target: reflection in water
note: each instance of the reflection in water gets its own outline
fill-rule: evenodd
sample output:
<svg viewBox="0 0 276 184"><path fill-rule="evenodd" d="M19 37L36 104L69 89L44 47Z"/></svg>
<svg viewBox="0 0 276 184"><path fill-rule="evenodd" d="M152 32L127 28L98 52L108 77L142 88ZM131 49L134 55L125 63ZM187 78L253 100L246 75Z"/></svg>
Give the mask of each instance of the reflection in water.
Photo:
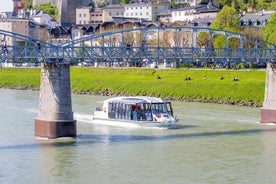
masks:
<svg viewBox="0 0 276 184"><path fill-rule="evenodd" d="M45 174L43 175L48 175L49 181L51 183L56 182L60 180L63 180L63 182L68 181L68 183L78 175L78 168L73 166L77 165L76 164L76 160L77 152L76 148L77 144L76 145L76 140L71 138L60 138L62 139L50 140L37 140L37 142L40 147L39 151L40 153L40 161L39 159L40 170ZM55 180L51 180L51 178L56 178ZM70 167L67 166L72 166Z"/></svg>

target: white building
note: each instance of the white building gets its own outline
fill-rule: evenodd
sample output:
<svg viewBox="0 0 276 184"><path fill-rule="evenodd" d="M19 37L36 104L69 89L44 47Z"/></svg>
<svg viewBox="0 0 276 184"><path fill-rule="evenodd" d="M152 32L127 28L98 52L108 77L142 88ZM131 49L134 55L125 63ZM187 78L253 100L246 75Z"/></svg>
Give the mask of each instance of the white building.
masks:
<svg viewBox="0 0 276 184"><path fill-rule="evenodd" d="M172 22L181 21L189 23L195 19L206 18L214 19L219 11L219 9L211 4L212 3L209 3L205 5L192 6L175 9L171 10L172 14Z"/></svg>
<svg viewBox="0 0 276 184"><path fill-rule="evenodd" d="M13 14L13 12L1 12L0 14L0 18L7 18L5 19L9 18L12 18Z"/></svg>
<svg viewBox="0 0 276 184"><path fill-rule="evenodd" d="M201 1L199 0L176 0L177 5L178 4L183 3L187 3L191 6L195 6Z"/></svg>
<svg viewBox="0 0 276 184"><path fill-rule="evenodd" d="M239 20L240 22L240 26L244 27L248 26L259 27L266 25L267 22L272 14L276 12L274 11L267 11L263 10L263 11L255 13L249 14L245 14L241 16Z"/></svg>
<svg viewBox="0 0 276 184"><path fill-rule="evenodd" d="M157 14L163 11L166 11L170 9L170 6L168 5L164 5L158 4L160 5L156 5L149 3L134 3L132 4L128 4L124 5L125 10L124 15L124 17L129 18L138 18L148 20L155 20L157 16Z"/></svg>
<svg viewBox="0 0 276 184"><path fill-rule="evenodd" d="M58 25L58 23L50 16L42 11L40 11L40 12L34 15L31 14L30 17L32 19L38 24L42 25L46 25L50 27L57 27Z"/></svg>
<svg viewBox="0 0 276 184"><path fill-rule="evenodd" d="M91 7L80 7L82 8L77 8L76 11L76 24L82 25L89 24L90 22L90 15Z"/></svg>

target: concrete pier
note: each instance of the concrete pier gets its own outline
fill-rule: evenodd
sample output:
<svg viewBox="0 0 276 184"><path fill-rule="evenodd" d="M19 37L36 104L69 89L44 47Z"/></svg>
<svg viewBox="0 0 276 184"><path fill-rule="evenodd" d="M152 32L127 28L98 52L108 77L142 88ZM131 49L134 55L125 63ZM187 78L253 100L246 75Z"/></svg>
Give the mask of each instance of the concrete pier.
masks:
<svg viewBox="0 0 276 184"><path fill-rule="evenodd" d="M76 137L76 120L74 120L73 116L71 100L70 74L70 68L69 64L42 63L41 70L40 97L40 101L39 114L35 121L35 136L43 137L47 138L70 137Z"/></svg>
<svg viewBox="0 0 276 184"><path fill-rule="evenodd" d="M265 94L265 98L263 104L263 106L260 111L261 120L261 123L276 123L276 63L269 63L271 62L267 63L266 75Z"/></svg>

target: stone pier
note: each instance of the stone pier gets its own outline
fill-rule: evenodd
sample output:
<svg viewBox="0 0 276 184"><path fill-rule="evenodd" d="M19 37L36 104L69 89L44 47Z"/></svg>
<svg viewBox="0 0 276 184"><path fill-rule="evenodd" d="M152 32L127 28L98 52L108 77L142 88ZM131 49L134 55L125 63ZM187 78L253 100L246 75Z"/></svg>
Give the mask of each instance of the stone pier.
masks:
<svg viewBox="0 0 276 184"><path fill-rule="evenodd" d="M35 136L43 137L47 138L70 137L75 137L77 132L76 127L76 120L74 120L73 116L71 100L70 74L70 68L69 64L43 63L42 64L41 68L40 99L39 114L35 121Z"/></svg>
<svg viewBox="0 0 276 184"><path fill-rule="evenodd" d="M265 96L263 104L263 106L260 111L261 121L261 123L276 123L276 63L269 63L271 62L267 63L266 76L265 92Z"/></svg>

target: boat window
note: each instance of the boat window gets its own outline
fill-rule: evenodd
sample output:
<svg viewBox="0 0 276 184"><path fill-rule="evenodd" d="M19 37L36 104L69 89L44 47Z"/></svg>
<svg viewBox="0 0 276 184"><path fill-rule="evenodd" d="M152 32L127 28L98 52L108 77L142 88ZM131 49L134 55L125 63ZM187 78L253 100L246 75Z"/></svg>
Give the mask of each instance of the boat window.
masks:
<svg viewBox="0 0 276 184"><path fill-rule="evenodd" d="M165 103L152 103L152 111L154 114L165 113L167 112L167 108Z"/></svg>
<svg viewBox="0 0 276 184"><path fill-rule="evenodd" d="M130 120L131 118L131 111L132 107L131 104L127 104L124 102L116 101L112 101L114 102L109 102L108 107L109 108L108 111L108 117L112 119L123 119Z"/></svg>
<svg viewBox="0 0 276 184"><path fill-rule="evenodd" d="M109 102L108 107L108 118L114 119L115 117L115 104L113 102Z"/></svg>
<svg viewBox="0 0 276 184"><path fill-rule="evenodd" d="M149 103L140 103L142 104L137 104L137 120L140 121L152 121L152 119L151 104Z"/></svg>
<svg viewBox="0 0 276 184"><path fill-rule="evenodd" d="M152 121L152 119L151 104L149 103L138 103L136 104L132 104L131 107L131 119L137 121Z"/></svg>
<svg viewBox="0 0 276 184"><path fill-rule="evenodd" d="M171 102L166 102L167 113L168 112L172 117L173 115L173 110L171 104Z"/></svg>

